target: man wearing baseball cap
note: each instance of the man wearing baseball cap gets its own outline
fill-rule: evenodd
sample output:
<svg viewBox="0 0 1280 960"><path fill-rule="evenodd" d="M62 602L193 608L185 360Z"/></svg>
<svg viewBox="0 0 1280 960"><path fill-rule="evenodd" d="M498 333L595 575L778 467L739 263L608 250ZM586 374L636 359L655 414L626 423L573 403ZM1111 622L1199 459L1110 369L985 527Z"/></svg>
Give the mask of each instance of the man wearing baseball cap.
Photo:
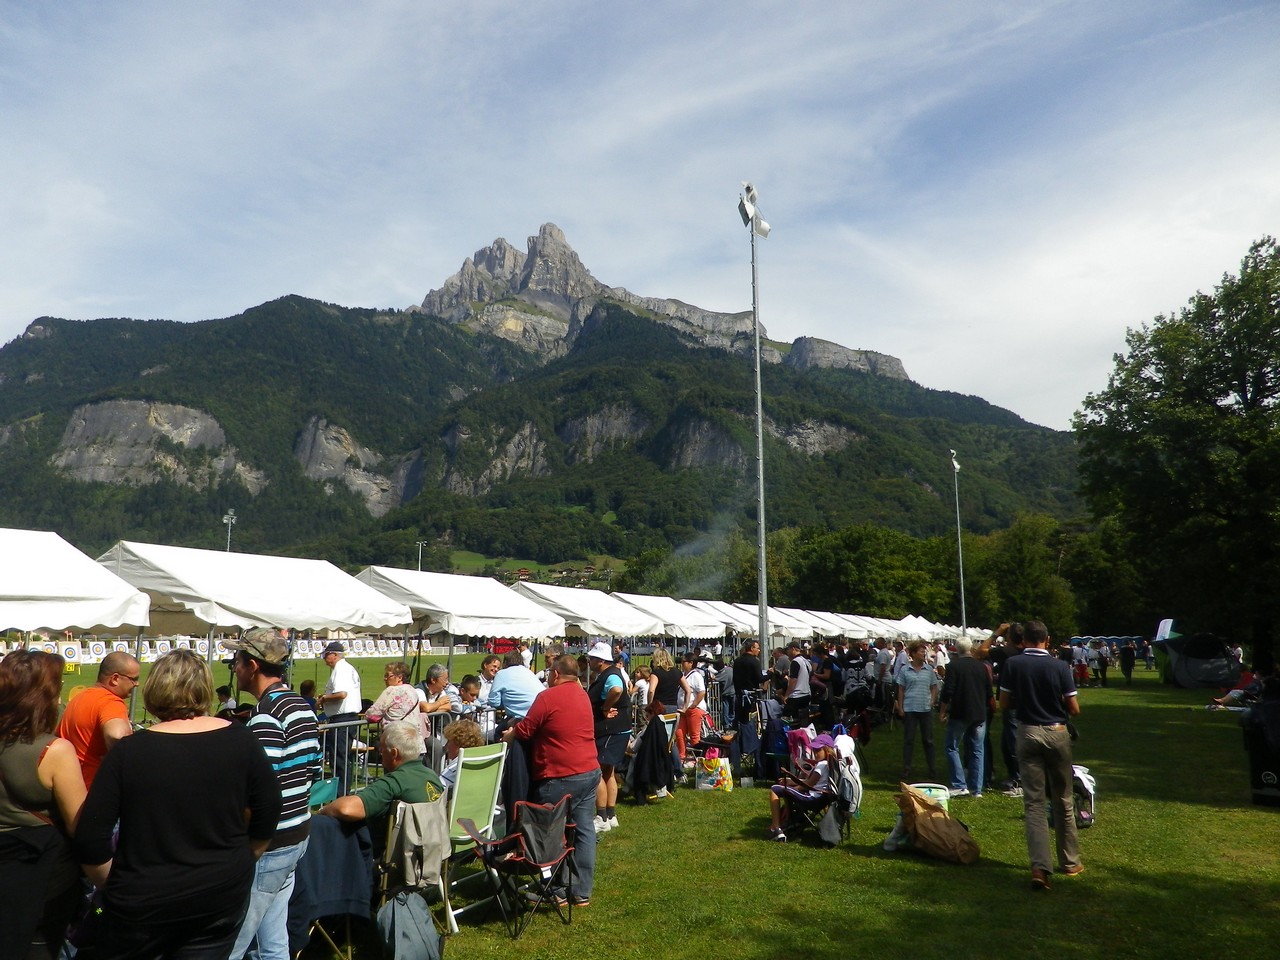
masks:
<svg viewBox="0 0 1280 960"><path fill-rule="evenodd" d="M600 639L589 649L588 657L593 678L588 691L594 722L594 733L601 774L596 793L596 807L595 828L597 835L617 827L616 808L618 788L616 768L623 761L631 727L631 718L621 705L629 688L625 674L614 662L612 646Z"/></svg>
<svg viewBox="0 0 1280 960"><path fill-rule="evenodd" d="M231 956L235 960L243 957L256 938L259 960L286 960L290 956L287 921L296 865L306 851L310 825L309 798L311 783L321 775L321 760L315 715L306 701L288 687L284 677L290 650L288 640L270 628L256 628L245 631L238 640L224 642L234 653L234 669L239 688L258 698L247 726L261 744L275 772L281 792L282 808L275 835L255 866L255 878L247 910Z"/></svg>
<svg viewBox="0 0 1280 960"><path fill-rule="evenodd" d="M345 659L345 645L338 641L333 641L326 646L322 655L331 672L323 694L317 698L317 702L324 712L326 721L331 725L324 735L324 753L330 760L334 776L340 779L341 792L348 792L351 786L348 769L350 745L355 732L352 722L358 719L362 704L359 672Z"/></svg>

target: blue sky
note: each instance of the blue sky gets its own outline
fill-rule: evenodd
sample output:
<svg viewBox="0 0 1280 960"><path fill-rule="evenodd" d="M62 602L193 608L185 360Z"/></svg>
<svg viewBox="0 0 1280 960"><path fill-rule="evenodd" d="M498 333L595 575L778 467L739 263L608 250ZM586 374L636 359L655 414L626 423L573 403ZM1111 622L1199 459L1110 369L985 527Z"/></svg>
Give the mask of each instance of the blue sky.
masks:
<svg viewBox="0 0 1280 960"><path fill-rule="evenodd" d="M1280 231L1280 5L1273 2L939 2L779 3L395 2L0 2L0 340L11 340L36 316L212 319L292 292L352 306L409 306L453 273L467 255L501 235L519 246L545 222L555 222L601 282L730 312L750 307L749 241L735 210L740 180L753 179L774 233L760 245L761 319L777 340L809 335L896 355L922 385L977 394L1036 422L1063 429L1086 393L1102 387L1127 329L1180 306L1237 267L1251 240Z"/></svg>

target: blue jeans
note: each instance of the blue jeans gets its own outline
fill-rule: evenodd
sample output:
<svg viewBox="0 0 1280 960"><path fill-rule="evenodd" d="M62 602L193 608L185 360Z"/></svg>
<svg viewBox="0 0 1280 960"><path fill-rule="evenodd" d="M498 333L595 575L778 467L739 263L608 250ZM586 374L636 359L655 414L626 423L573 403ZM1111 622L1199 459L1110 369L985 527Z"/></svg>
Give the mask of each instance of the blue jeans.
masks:
<svg viewBox="0 0 1280 960"><path fill-rule="evenodd" d="M554 804L567 794L571 796L569 816L575 825L575 858L578 880L572 891L573 898L589 898L593 888L596 853L596 834L594 824L596 809L596 791L601 771L597 768L584 773L541 781L534 786L532 800L542 804Z"/></svg>
<svg viewBox="0 0 1280 960"><path fill-rule="evenodd" d="M296 865L306 851L307 843L305 839L300 843L265 852L257 863L247 911L230 956L230 960L242 960L256 936L257 945L250 955L257 960L289 960L290 955L287 925L289 901L294 887Z"/></svg>
<svg viewBox="0 0 1280 960"><path fill-rule="evenodd" d="M981 793L984 785L986 721L972 724L951 717L947 722L945 747L950 766L951 778L950 787L954 789L966 788L973 794Z"/></svg>

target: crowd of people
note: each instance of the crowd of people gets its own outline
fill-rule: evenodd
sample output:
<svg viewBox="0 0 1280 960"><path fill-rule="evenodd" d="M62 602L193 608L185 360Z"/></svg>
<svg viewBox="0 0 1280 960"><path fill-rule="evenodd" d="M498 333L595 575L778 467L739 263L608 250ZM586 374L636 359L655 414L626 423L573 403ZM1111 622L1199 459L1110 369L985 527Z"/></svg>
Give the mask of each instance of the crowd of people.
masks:
<svg viewBox="0 0 1280 960"><path fill-rule="evenodd" d="M940 641L789 642L762 664L760 643L748 639L730 661L719 643L671 654L661 646L632 671L626 646L597 640L577 656L548 643L540 672L527 645L484 657L477 673L452 684L445 664L432 664L417 686L403 661L384 666L384 688L372 702L363 700L360 677L337 640L323 652L331 673L321 693L297 694L286 683L289 643L275 631L257 628L228 643L238 689L256 702L241 706L226 688L215 691L209 665L188 649L169 652L154 662L140 695L155 724L134 730L125 703L139 683L141 665L128 653L112 652L100 663L96 683L75 695L59 715L63 661L56 654L18 650L0 661L0 899L9 907L0 937L0 956L57 956L67 930L84 958L154 956L227 958L288 956L287 911L296 865L306 853L311 816L375 822L400 802L430 801L455 786L460 751L500 740L521 743L528 767L528 798L541 803L571 796L579 882L556 896L585 908L594 892L596 838L618 827L619 774L647 720L676 713L669 784L680 782L705 729L731 729L771 700L791 723L868 723L896 718L902 726L902 780L912 783L918 741L929 780L939 779L933 725L942 724L945 783L952 797L980 797L994 783L994 719L1008 776L1000 789L1023 799L1033 888L1049 889L1052 875L1082 872L1072 797L1071 718L1078 714L1079 647L1053 647L1043 623L1003 624L980 644L962 636L951 648ZM309 786L329 768L345 787L350 785L351 736L324 736L320 720L330 733L354 723L377 722L381 776L311 812ZM830 756L818 758L801 779L783 777L770 793L771 835L779 838L785 807L830 790ZM1142 653L1130 642L1117 656L1126 680ZM1105 683L1104 657L1084 663ZM1054 842L1050 840L1046 808L1053 808Z"/></svg>

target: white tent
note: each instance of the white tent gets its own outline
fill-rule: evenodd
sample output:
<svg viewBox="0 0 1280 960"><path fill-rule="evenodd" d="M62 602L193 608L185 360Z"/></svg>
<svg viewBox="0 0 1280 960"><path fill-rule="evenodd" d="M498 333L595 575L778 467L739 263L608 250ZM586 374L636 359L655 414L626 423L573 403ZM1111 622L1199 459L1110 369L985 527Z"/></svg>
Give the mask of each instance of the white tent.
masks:
<svg viewBox="0 0 1280 960"><path fill-rule="evenodd" d="M144 626L149 623L148 613L150 602L147 596L100 566L55 533L0 528L0 629L31 631L39 629L62 630L70 628L114 628L123 625Z"/></svg>
<svg viewBox="0 0 1280 960"><path fill-rule="evenodd" d="M564 637L566 628L564 618L488 577L476 577L374 566L369 566L356 575L357 579L393 600L408 605L412 612L415 626L423 633L494 638L500 637L531 640L546 637Z"/></svg>
<svg viewBox="0 0 1280 960"><path fill-rule="evenodd" d="M843 614L825 611L807 611L810 615L832 623L840 628L840 635L850 639L863 639L868 637L870 633L866 626Z"/></svg>
<svg viewBox="0 0 1280 960"><path fill-rule="evenodd" d="M152 624L162 623L167 633L176 625L190 629L195 625L228 628L267 626L291 629L329 629L398 631L413 620L409 607L384 596L327 561L246 554L120 541L97 561L151 597Z"/></svg>
<svg viewBox="0 0 1280 960"><path fill-rule="evenodd" d="M841 635L843 631L840 627L829 620L814 615L803 609L785 607L771 608L776 609L783 614L810 626L814 635L826 638L833 638Z"/></svg>
<svg viewBox="0 0 1280 960"><path fill-rule="evenodd" d="M772 637L779 637L787 639L807 639L812 637L815 629L810 625L784 613L769 605L767 609L770 633ZM758 619L759 611L759 604L736 603L732 604L753 619Z"/></svg>
<svg viewBox="0 0 1280 960"><path fill-rule="evenodd" d="M875 617L863 615L854 615L844 614L843 618L865 626L870 636L877 638L894 639L904 636L904 631L894 622Z"/></svg>
<svg viewBox="0 0 1280 960"><path fill-rule="evenodd" d="M725 627L732 628L739 637L755 637L758 632L758 620L732 604L725 601L715 600L681 599L680 602L719 620Z"/></svg>
<svg viewBox="0 0 1280 960"><path fill-rule="evenodd" d="M661 620L601 591L519 582L510 588L565 619L569 636L586 636L638 637L664 635L664 625Z"/></svg>
<svg viewBox="0 0 1280 960"><path fill-rule="evenodd" d="M612 595L648 614L658 618L664 623L664 632L668 637L695 640L723 638L725 634L725 624L718 618L697 610L670 597L633 594L617 592Z"/></svg>

